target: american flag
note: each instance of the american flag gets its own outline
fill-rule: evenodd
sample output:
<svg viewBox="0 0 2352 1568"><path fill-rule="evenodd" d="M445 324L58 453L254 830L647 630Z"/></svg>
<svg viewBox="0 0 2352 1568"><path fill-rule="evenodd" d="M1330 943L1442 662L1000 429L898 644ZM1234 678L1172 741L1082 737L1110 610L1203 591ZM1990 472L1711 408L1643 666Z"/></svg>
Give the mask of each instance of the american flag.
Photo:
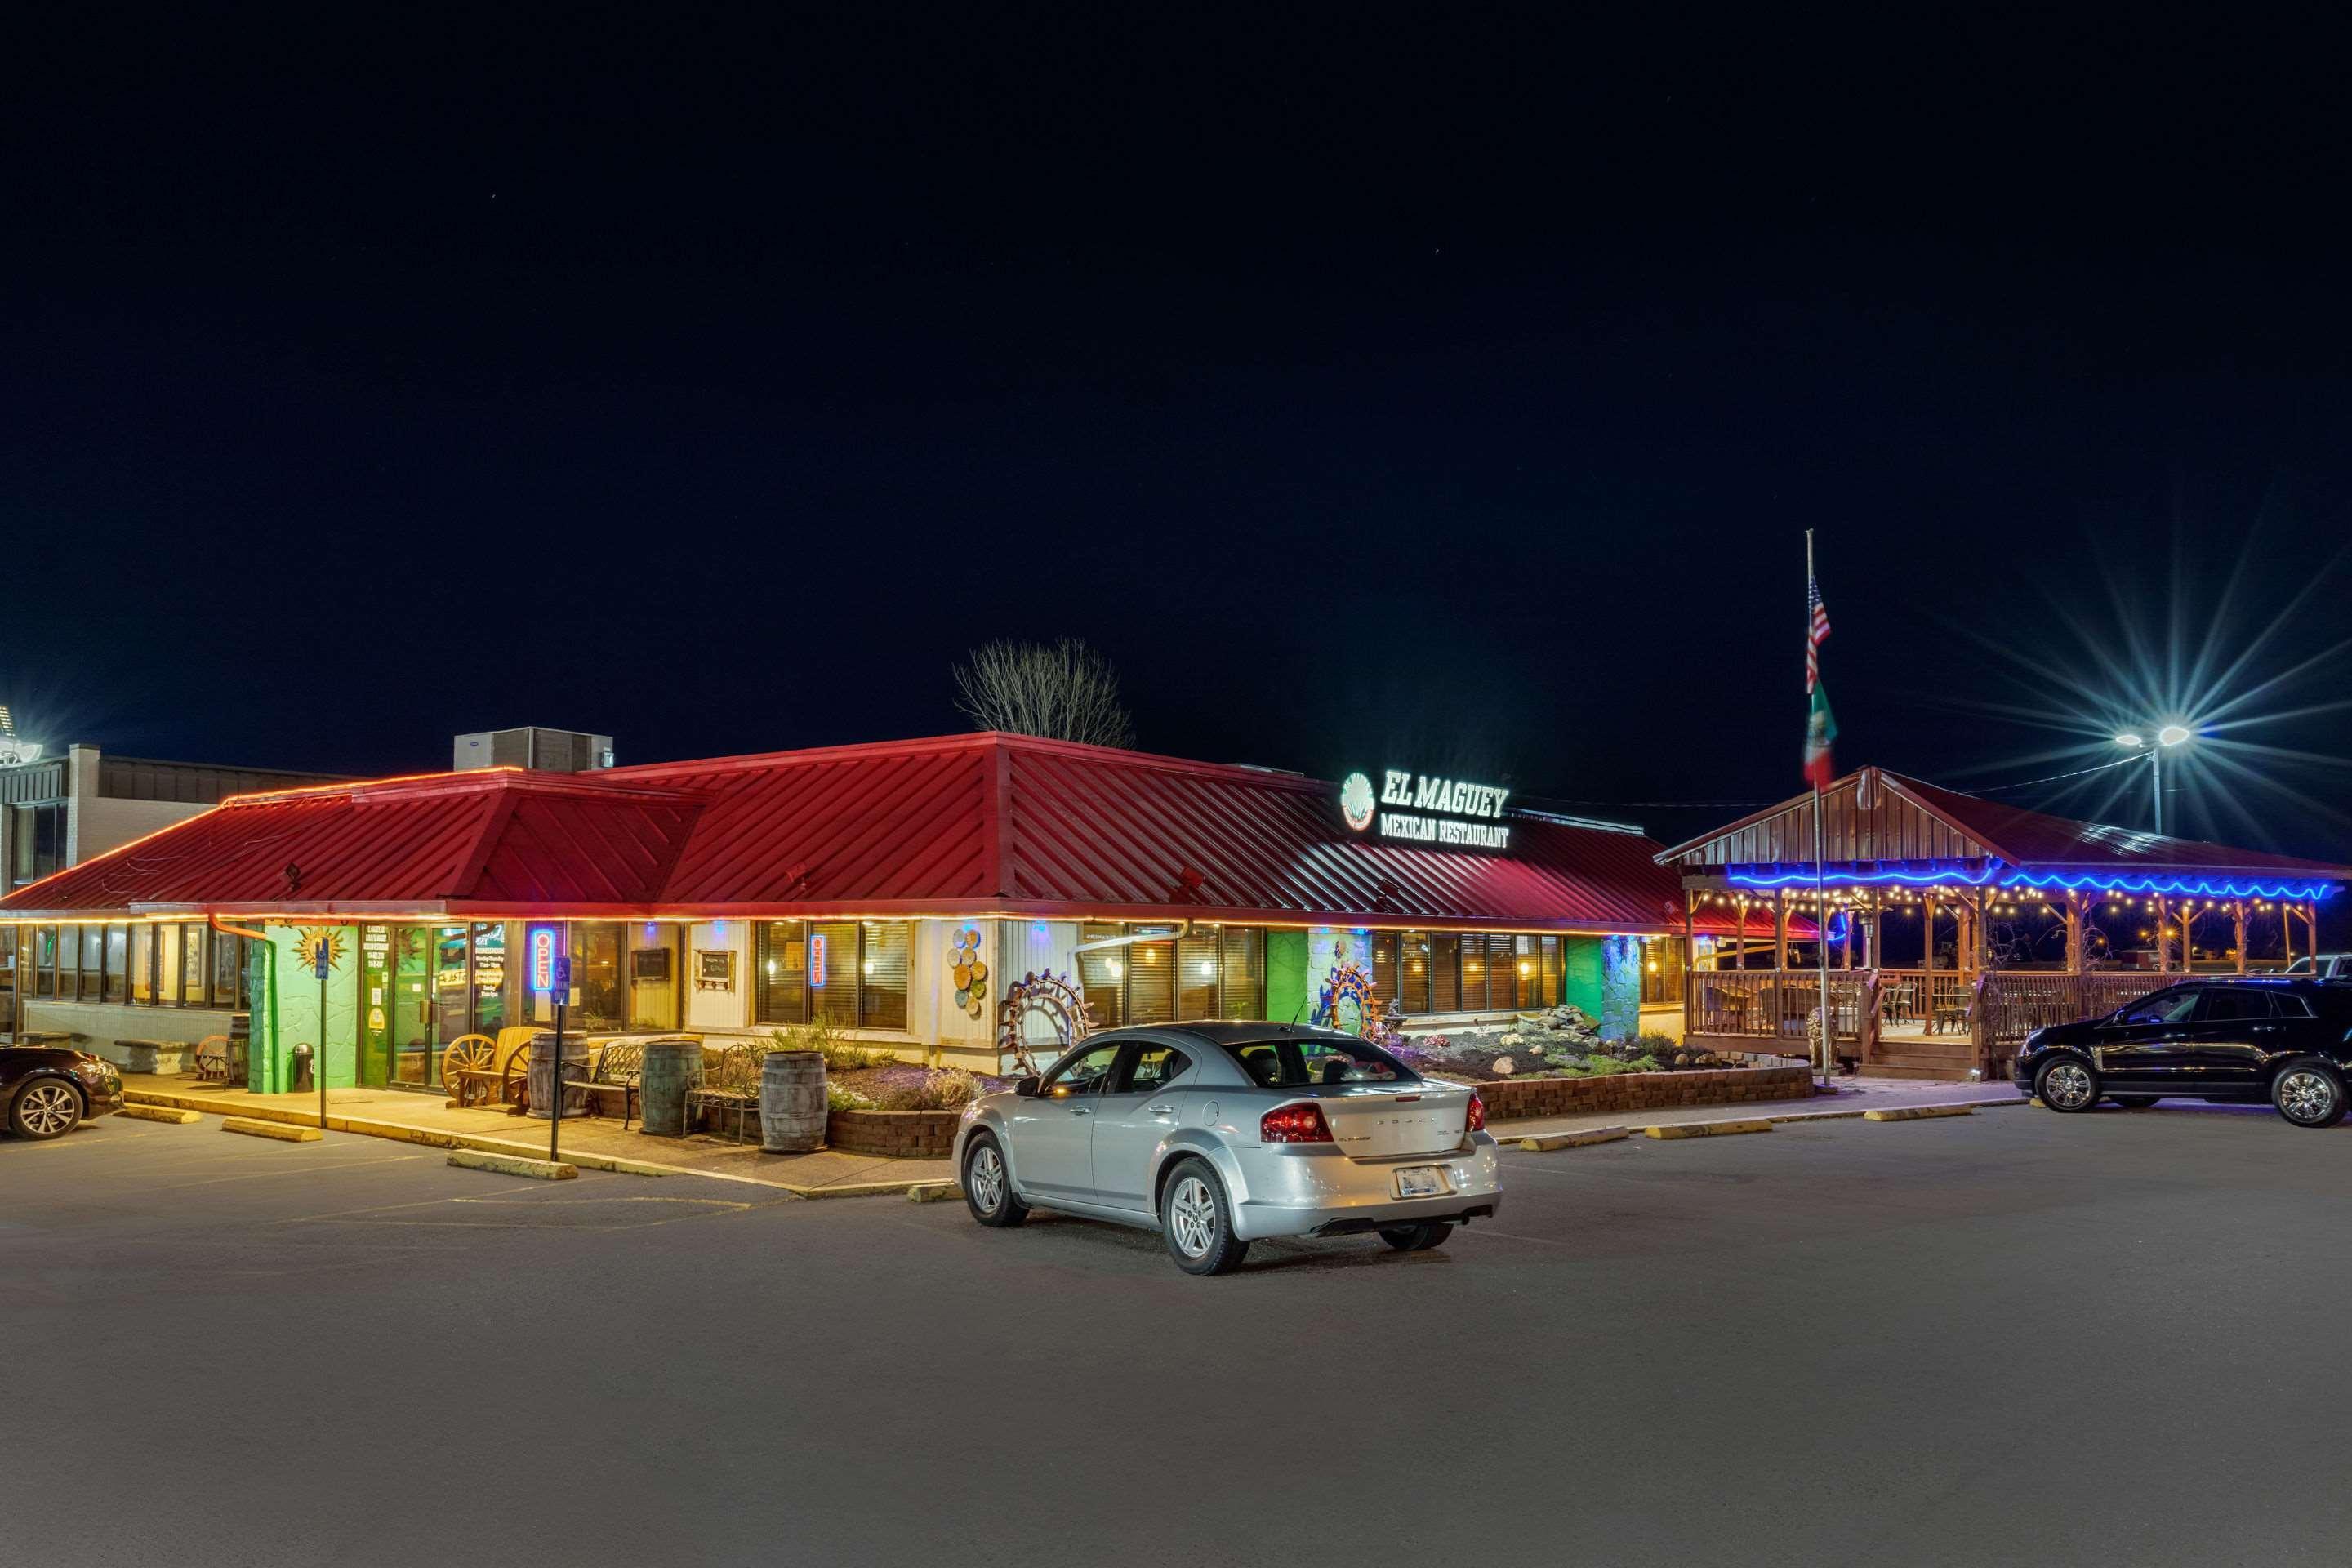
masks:
<svg viewBox="0 0 2352 1568"><path fill-rule="evenodd" d="M1814 689L1819 679L1818 648L1830 634L1831 626L1817 582L1809 574L1808 585L1809 624L1806 652L1806 689L1809 693Z"/></svg>

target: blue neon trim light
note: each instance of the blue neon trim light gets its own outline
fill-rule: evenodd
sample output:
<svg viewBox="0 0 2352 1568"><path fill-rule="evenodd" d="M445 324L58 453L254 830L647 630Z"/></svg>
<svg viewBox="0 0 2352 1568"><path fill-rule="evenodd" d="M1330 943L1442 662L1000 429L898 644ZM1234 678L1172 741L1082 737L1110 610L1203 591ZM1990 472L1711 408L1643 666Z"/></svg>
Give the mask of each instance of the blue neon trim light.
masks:
<svg viewBox="0 0 2352 1568"><path fill-rule="evenodd" d="M2236 882L2186 877L2074 875L2021 871L1993 861L1979 874L1955 868L1932 872L1889 870L1868 873L1830 872L1824 880L1834 886L1904 885L1916 886L2003 886L2295 900L2328 899L2339 890L2339 884L2328 882ZM1810 868L1727 872L1727 880L1734 886L1762 889L1810 887L1817 882L1816 873Z"/></svg>
<svg viewBox="0 0 2352 1568"><path fill-rule="evenodd" d="M2071 877L2061 874L2019 872L2011 876L2003 885L2150 893L2177 893L2215 897L2292 900L2322 900L2338 891L2338 885L2326 882L2294 883L2231 882L2202 879L2084 876Z"/></svg>
<svg viewBox="0 0 2352 1568"><path fill-rule="evenodd" d="M1737 886L1768 889L1814 885L1818 879L1837 886L1899 884L1920 886L1968 885L1981 886L1991 882L2000 872L1997 862L1979 875L1958 870L1922 873L1901 871L1884 871L1864 874L1832 872L1819 879L1811 868L1768 873L1730 871L1727 880Z"/></svg>

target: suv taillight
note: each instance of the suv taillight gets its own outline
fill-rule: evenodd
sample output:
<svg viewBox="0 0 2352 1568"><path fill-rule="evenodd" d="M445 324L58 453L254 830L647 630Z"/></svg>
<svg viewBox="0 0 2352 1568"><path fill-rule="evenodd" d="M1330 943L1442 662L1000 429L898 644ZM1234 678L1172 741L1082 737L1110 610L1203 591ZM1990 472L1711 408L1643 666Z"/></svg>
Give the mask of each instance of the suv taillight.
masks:
<svg viewBox="0 0 2352 1568"><path fill-rule="evenodd" d="M1261 1142L1267 1143L1333 1142L1332 1135L1319 1106L1309 1101L1286 1105L1266 1112L1261 1120Z"/></svg>
<svg viewBox="0 0 2352 1568"><path fill-rule="evenodd" d="M1486 1109L1479 1093L1475 1089L1470 1097L1467 1108L1467 1131L1473 1133L1485 1131L1486 1126Z"/></svg>

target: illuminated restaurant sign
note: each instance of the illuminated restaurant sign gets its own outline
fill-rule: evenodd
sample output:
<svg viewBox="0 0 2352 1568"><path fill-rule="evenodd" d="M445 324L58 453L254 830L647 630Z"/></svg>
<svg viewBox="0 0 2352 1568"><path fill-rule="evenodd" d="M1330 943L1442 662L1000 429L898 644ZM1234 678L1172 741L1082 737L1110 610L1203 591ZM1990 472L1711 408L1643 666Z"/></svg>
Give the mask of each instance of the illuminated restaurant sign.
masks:
<svg viewBox="0 0 2352 1568"><path fill-rule="evenodd" d="M1341 812L1349 828L1360 831L1375 826L1379 837L1459 848L1507 849L1511 828L1499 823L1510 792L1499 787L1387 768L1376 796L1367 775L1354 773L1342 784Z"/></svg>

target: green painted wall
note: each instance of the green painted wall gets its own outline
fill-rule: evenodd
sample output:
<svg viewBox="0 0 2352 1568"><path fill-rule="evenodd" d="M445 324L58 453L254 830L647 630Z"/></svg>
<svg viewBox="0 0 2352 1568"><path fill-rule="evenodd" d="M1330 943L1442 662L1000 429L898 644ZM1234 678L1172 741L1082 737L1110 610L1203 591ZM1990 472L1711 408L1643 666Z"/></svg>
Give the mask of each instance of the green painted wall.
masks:
<svg viewBox="0 0 2352 1568"><path fill-rule="evenodd" d="M251 1088L259 1092L285 1092L293 1086L292 1048L297 1042L320 1043L320 985L300 945L303 931L334 931L340 934L341 953L331 964L325 984L324 1076L328 1087L352 1087L355 1082L357 1008L361 964L358 928L273 926L269 928L276 976L268 1029L257 1005L249 1065Z"/></svg>
<svg viewBox="0 0 2352 1568"><path fill-rule="evenodd" d="M1309 934L1302 930L1269 930L1266 939L1267 994L1267 1017L1276 1022L1305 1021L1311 1000L1306 984Z"/></svg>
<svg viewBox="0 0 2352 1568"><path fill-rule="evenodd" d="M1563 1001L1584 1011L1597 1021L1602 1017L1605 989L1603 940L1596 937L1567 936L1562 939L1563 976Z"/></svg>

